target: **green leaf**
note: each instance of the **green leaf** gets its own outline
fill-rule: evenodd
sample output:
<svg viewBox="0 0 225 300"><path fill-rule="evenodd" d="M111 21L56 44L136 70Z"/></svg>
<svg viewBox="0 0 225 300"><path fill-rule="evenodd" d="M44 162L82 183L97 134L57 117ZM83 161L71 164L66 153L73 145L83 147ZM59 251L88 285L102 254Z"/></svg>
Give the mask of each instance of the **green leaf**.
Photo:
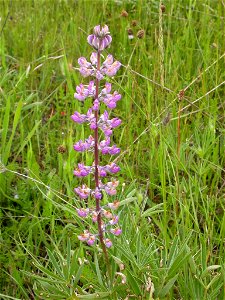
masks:
<svg viewBox="0 0 225 300"><path fill-rule="evenodd" d="M101 286L105 286L103 284L103 282L101 274L99 267L98 258L96 253L94 253L94 259L96 271L98 280Z"/></svg>
<svg viewBox="0 0 225 300"><path fill-rule="evenodd" d="M23 271L24 274L37 280L43 282L41 281L53 284L66 284L66 282L59 279L55 279L47 277L40 276L33 273L27 272L28 271Z"/></svg>
<svg viewBox="0 0 225 300"><path fill-rule="evenodd" d="M77 255L75 251L74 250L73 254L70 264L70 269L69 278L71 278L73 276L78 265L77 259ZM72 254L72 251L71 252Z"/></svg>
<svg viewBox="0 0 225 300"><path fill-rule="evenodd" d="M40 271L41 271L48 276L55 279L65 283L67 281L62 277L61 277L50 271L46 268L41 265L36 263L35 261L34 264Z"/></svg>
<svg viewBox="0 0 225 300"><path fill-rule="evenodd" d="M131 198L127 198L121 201L120 202L119 206L122 206L135 201L138 199L135 197L129 197Z"/></svg>
<svg viewBox="0 0 225 300"><path fill-rule="evenodd" d="M32 137L35 133L37 129L41 122L41 120L37 122L36 122L35 126L33 128L28 134L26 138L25 138L23 142L20 146L19 150L18 150L14 159L14 162L20 153L28 143Z"/></svg>
<svg viewBox="0 0 225 300"><path fill-rule="evenodd" d="M56 259L52 253L48 248L47 250L47 254L48 252L49 259L53 266L55 270L60 276L61 277L64 279L65 279L64 276L64 275L61 269L59 264L57 263Z"/></svg>
<svg viewBox="0 0 225 300"><path fill-rule="evenodd" d="M74 279L73 287L75 288L81 276L84 266L84 264L82 264L79 268Z"/></svg>
<svg viewBox="0 0 225 300"><path fill-rule="evenodd" d="M8 159L10 155L11 149L12 144L13 140L16 130L18 123L21 117L21 111L23 103L22 100L20 100L17 105L17 107L14 116L12 131L10 138L7 144L6 145L4 150L3 161L4 164L7 164ZM7 116L5 122L7 123Z"/></svg>
<svg viewBox="0 0 225 300"><path fill-rule="evenodd" d="M127 281L129 282L129 286L133 291L135 294L136 295L142 295L141 290L137 281L137 280L128 269L126 270L127 276Z"/></svg>
<svg viewBox="0 0 225 300"><path fill-rule="evenodd" d="M178 273L177 275L173 277L173 278L168 281L168 282L162 289L159 293L159 297L165 297L168 293L169 291L172 287L177 279L177 278L179 275Z"/></svg>
<svg viewBox="0 0 225 300"><path fill-rule="evenodd" d="M21 300L21 299L9 296L8 295L0 294L0 297L3 297L4 300L4 298L8 299L17 300Z"/></svg>
<svg viewBox="0 0 225 300"><path fill-rule="evenodd" d="M163 203L159 203L161 204L158 204L148 209L142 213L141 217L148 217L158 213L160 213L164 211L161 207L163 206Z"/></svg>
<svg viewBox="0 0 225 300"><path fill-rule="evenodd" d="M98 292L100 293L96 293L88 295L84 295L80 296L79 294L78 298L81 299L88 299L93 300L98 299L102 299L107 297L111 295L110 294L109 292Z"/></svg>

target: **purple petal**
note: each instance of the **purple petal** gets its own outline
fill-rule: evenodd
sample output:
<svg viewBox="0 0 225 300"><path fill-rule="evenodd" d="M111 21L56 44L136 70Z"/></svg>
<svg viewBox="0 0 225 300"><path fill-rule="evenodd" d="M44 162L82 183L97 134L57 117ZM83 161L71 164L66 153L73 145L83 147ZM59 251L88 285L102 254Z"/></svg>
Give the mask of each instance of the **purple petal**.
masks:
<svg viewBox="0 0 225 300"><path fill-rule="evenodd" d="M116 229L111 229L110 232L115 235L118 236L122 233L122 229L118 228L114 228Z"/></svg>
<svg viewBox="0 0 225 300"><path fill-rule="evenodd" d="M92 234L88 240L87 239L87 243L90 247L91 246L95 243L95 236L93 235Z"/></svg>
<svg viewBox="0 0 225 300"><path fill-rule="evenodd" d="M110 248L112 245L112 243L110 239L105 239L105 244L107 248Z"/></svg>
<svg viewBox="0 0 225 300"><path fill-rule="evenodd" d="M111 120L111 124L112 128L114 128L118 127L121 123L122 121L118 118L114 118Z"/></svg>

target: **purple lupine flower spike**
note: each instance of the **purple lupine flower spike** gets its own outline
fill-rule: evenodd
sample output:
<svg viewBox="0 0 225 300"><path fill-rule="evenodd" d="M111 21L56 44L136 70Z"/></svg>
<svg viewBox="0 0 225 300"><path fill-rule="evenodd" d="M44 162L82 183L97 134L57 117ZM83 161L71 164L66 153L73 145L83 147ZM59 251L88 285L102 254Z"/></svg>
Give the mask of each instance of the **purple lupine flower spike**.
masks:
<svg viewBox="0 0 225 300"><path fill-rule="evenodd" d="M107 25L102 26L98 25L94 27L93 34L88 36L87 41L95 50L90 57L90 62L84 57L80 57L78 60L80 74L84 77L92 76L93 78L88 85L82 83L77 86L74 94L74 98L82 102L89 98L92 98L92 105L85 114L75 111L71 118L74 122L80 124L87 123L94 134L84 140L80 140L75 143L73 147L75 151L80 152L89 151L93 152L94 158L93 166L87 166L83 163L78 163L73 172L78 179L94 173L94 184L89 187L85 183L73 190L79 198L83 200L82 207L77 209L77 213L80 218L91 219L91 222L98 225L95 233L86 230L78 236L79 241L84 241L91 246L99 241L107 261L107 253L106 248L113 246L109 235L119 236L123 231L117 225L119 220L119 216L113 212L119 207L119 201L115 200L102 207L101 202L105 194L113 197L117 194L118 180L114 179L107 181L107 176L120 172L120 167L115 163L109 163L103 166L99 165L99 153L106 155L107 154L114 155L119 153L120 149L115 145L111 145L111 137L113 134L113 130L121 124L121 120L117 117L111 118L109 113L105 108L112 110L117 107L117 102L122 98L118 91L112 91L112 83L105 81L102 85L102 81L108 77L115 76L121 66L120 62L114 59L112 55L108 53L101 66L101 61L102 51L110 45L112 38ZM95 208L89 208L87 204L89 198L94 198L96 204ZM103 138L99 139L99 132L100 130L103 134Z"/></svg>

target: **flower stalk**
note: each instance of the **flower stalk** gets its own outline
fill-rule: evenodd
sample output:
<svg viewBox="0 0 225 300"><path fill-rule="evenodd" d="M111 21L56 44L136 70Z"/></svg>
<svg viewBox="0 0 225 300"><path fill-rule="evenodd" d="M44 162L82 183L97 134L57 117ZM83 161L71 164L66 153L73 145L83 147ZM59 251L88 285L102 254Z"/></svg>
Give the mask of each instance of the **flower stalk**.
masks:
<svg viewBox="0 0 225 300"><path fill-rule="evenodd" d="M100 243L104 254L109 277L111 276L111 272L110 267L108 255L104 241L102 226L102 220L100 203L100 199L96 198L96 210L97 216L98 230ZM95 181L95 189L99 189L99 172L98 167L99 163L99 159L98 138L98 121L99 109L95 111L95 120L96 126L94 134L95 142L94 153L95 161L94 159L95 167L95 175L94 173ZM98 50L97 55L97 71L100 71L101 54L100 50ZM99 99L98 98L99 92L99 81L96 77L96 91L95 100Z"/></svg>

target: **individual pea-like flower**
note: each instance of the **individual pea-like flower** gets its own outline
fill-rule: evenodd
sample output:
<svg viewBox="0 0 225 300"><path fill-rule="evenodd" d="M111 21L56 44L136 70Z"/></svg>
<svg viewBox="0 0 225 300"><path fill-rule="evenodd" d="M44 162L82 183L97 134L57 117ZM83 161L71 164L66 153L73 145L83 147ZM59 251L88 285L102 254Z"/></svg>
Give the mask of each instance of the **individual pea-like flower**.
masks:
<svg viewBox="0 0 225 300"><path fill-rule="evenodd" d="M107 182L104 186L104 190L105 188L106 193L112 196L112 195L116 195L117 192L116 189L119 183L119 181L113 180L115 181Z"/></svg>
<svg viewBox="0 0 225 300"><path fill-rule="evenodd" d="M121 99L121 94L120 94L116 91L113 92L113 94L110 94L111 89L111 85L108 84L102 91L99 96L99 100L105 103L105 104L108 108L113 109L117 106L117 102Z"/></svg>
<svg viewBox="0 0 225 300"><path fill-rule="evenodd" d="M113 216L111 212L106 210L103 210L103 214L107 219L111 219Z"/></svg>
<svg viewBox="0 0 225 300"><path fill-rule="evenodd" d="M92 220L94 223L97 222L97 217L98 215L96 211L93 211L92 214Z"/></svg>
<svg viewBox="0 0 225 300"><path fill-rule="evenodd" d="M95 111L98 111L100 106L100 102L99 99L95 99L93 103L92 109Z"/></svg>
<svg viewBox="0 0 225 300"><path fill-rule="evenodd" d="M85 230L84 233L83 233L80 235L78 235L78 239L81 241L86 241L90 236L90 234L88 230Z"/></svg>
<svg viewBox="0 0 225 300"><path fill-rule="evenodd" d="M90 134L89 138L88 138L84 141L81 140L79 141L75 144L74 145L74 150L79 151L77 152L82 152L87 150L94 146L94 139Z"/></svg>
<svg viewBox="0 0 225 300"><path fill-rule="evenodd" d="M80 208L78 209L77 210L78 216L83 217L81 218L86 218L88 216L89 212L89 208L84 209L86 208Z"/></svg>
<svg viewBox="0 0 225 300"><path fill-rule="evenodd" d="M115 163L111 162L113 163L108 164L106 167L108 172L115 174L116 173L120 171L120 167Z"/></svg>
<svg viewBox="0 0 225 300"><path fill-rule="evenodd" d="M104 132L105 136L109 136L114 132L111 130L117 127L121 124L121 120L118 118L109 119L109 115L107 111L105 111L100 117L98 123L98 127Z"/></svg>
<svg viewBox="0 0 225 300"><path fill-rule="evenodd" d="M89 196L91 192L91 189L86 186L88 185L84 184L80 187L78 187L73 190L78 194L81 199L87 199Z"/></svg>
<svg viewBox="0 0 225 300"><path fill-rule="evenodd" d="M104 249L112 247L112 242L107 236L112 234L118 237L123 231L118 227L119 216L113 212L120 206L118 200L103 205L106 195L112 196L116 195L119 181L115 179L107 180L108 176L119 172L120 168L116 163L112 162L104 165L99 164L100 154L107 155L115 155L121 152L117 145L111 143L112 140L113 130L121 124L121 120L117 117L110 117L112 110L116 108L118 102L121 98L121 94L118 91L112 90L112 84L106 80L106 78L115 76L122 64L110 54L103 56L101 52L110 45L112 39L107 25L102 26L98 25L94 27L93 34L89 35L87 39L88 43L96 50L91 53L89 62L85 57L78 58L78 70L83 77L90 77L94 78L87 84L82 83L76 86L76 91L73 97L80 102L91 101L92 103L88 110L85 114L75 111L71 117L75 123L80 124L87 123L94 134L83 140L76 141L73 146L74 150L78 152L88 151L93 153L94 161L91 166L87 166L83 163L78 163L73 172L79 181L85 177L94 174L94 183L90 181L90 187L84 184L75 188L74 191L80 198L84 200L80 208L76 209L77 213L80 218L85 218L85 224L90 220L93 227L97 222L97 232L95 233L85 230L83 234L78 235L78 239L85 242L90 246L94 245L96 241L100 242L104 254L107 252ZM95 208L88 207L88 201L91 199L95 201ZM103 61L101 65L101 57L103 57ZM106 106L106 110L101 108ZM102 83L104 79L106 83ZM101 131L101 136L98 132ZM100 181L104 179L104 182Z"/></svg>
<svg viewBox="0 0 225 300"><path fill-rule="evenodd" d="M120 218L116 215L115 214L109 222L110 225L114 225L118 223L119 219Z"/></svg>
<svg viewBox="0 0 225 300"><path fill-rule="evenodd" d="M89 90L86 88L85 88L83 84L80 84L80 85L76 87L76 91L77 91L74 95L74 97L80 101L84 101L89 95Z"/></svg>
<svg viewBox="0 0 225 300"><path fill-rule="evenodd" d="M100 145L99 149L101 150L102 154L107 154L114 155L120 153L120 148L119 148L115 145L111 146L113 147L106 146L102 146Z"/></svg>
<svg viewBox="0 0 225 300"><path fill-rule="evenodd" d="M97 53L96 52L92 52L91 56L90 57L91 64L96 67L97 67L98 58L97 57Z"/></svg>
<svg viewBox="0 0 225 300"><path fill-rule="evenodd" d="M112 109L116 108L117 104L117 102L121 99L121 95L116 91L112 94L107 94L103 99L103 101L108 108Z"/></svg>
<svg viewBox="0 0 225 300"><path fill-rule="evenodd" d="M95 95L96 90L95 86L94 81L90 81L89 85L87 86L81 84L76 87L76 93L74 93L74 98L76 98L78 100L83 102L86 98L90 97L94 97Z"/></svg>
<svg viewBox="0 0 225 300"><path fill-rule="evenodd" d="M109 248L112 246L112 241L110 239L106 238L104 242L105 242L106 247Z"/></svg>
<svg viewBox="0 0 225 300"><path fill-rule="evenodd" d="M96 237L95 239L95 235L90 235L88 239L87 238L87 243L90 247L91 246L95 243Z"/></svg>
<svg viewBox="0 0 225 300"><path fill-rule="evenodd" d="M101 191L97 186L94 191L93 190L92 194L94 197L94 198L99 200L102 199L102 195Z"/></svg>
<svg viewBox="0 0 225 300"><path fill-rule="evenodd" d="M108 207L113 210L117 209L119 207L120 203L119 201L115 201L112 203L108 203Z"/></svg>
<svg viewBox="0 0 225 300"><path fill-rule="evenodd" d="M115 75L120 68L121 67L121 63L118 61L114 61L114 59L112 55L109 55L105 58L107 59L103 62L103 66L101 71L106 75L110 77L116 76Z"/></svg>
<svg viewBox="0 0 225 300"><path fill-rule="evenodd" d="M113 181L108 182L105 184L104 184L100 181L99 185L101 189L105 190L105 191L108 195L112 195L111 196L116 194L117 193L116 189L119 183L119 181L115 180L111 180Z"/></svg>
<svg viewBox="0 0 225 300"><path fill-rule="evenodd" d="M78 64L82 67L86 67L87 68L91 67L91 63L88 62L85 57L80 57L78 60Z"/></svg>
<svg viewBox="0 0 225 300"><path fill-rule="evenodd" d="M74 170L74 175L78 177L84 177L88 175L91 171L91 167L85 166L83 165L85 164L79 163L78 166L78 168Z"/></svg>
<svg viewBox="0 0 225 300"><path fill-rule="evenodd" d="M116 229L113 228L109 230L111 231L110 232L115 235L118 236L122 233L122 229L118 228L114 228Z"/></svg>
<svg viewBox="0 0 225 300"><path fill-rule="evenodd" d="M75 112L71 117L72 120L77 123L81 124L85 122L87 118L85 114L80 114L79 112Z"/></svg>
<svg viewBox="0 0 225 300"><path fill-rule="evenodd" d="M107 171L105 166L98 166L99 175L100 177L104 177L107 176Z"/></svg>
<svg viewBox="0 0 225 300"><path fill-rule="evenodd" d="M120 167L116 164L112 162L112 163L109 164L105 166L100 166L98 167L99 173L100 176L103 177L107 176L107 173L111 173L114 174L120 171Z"/></svg>

